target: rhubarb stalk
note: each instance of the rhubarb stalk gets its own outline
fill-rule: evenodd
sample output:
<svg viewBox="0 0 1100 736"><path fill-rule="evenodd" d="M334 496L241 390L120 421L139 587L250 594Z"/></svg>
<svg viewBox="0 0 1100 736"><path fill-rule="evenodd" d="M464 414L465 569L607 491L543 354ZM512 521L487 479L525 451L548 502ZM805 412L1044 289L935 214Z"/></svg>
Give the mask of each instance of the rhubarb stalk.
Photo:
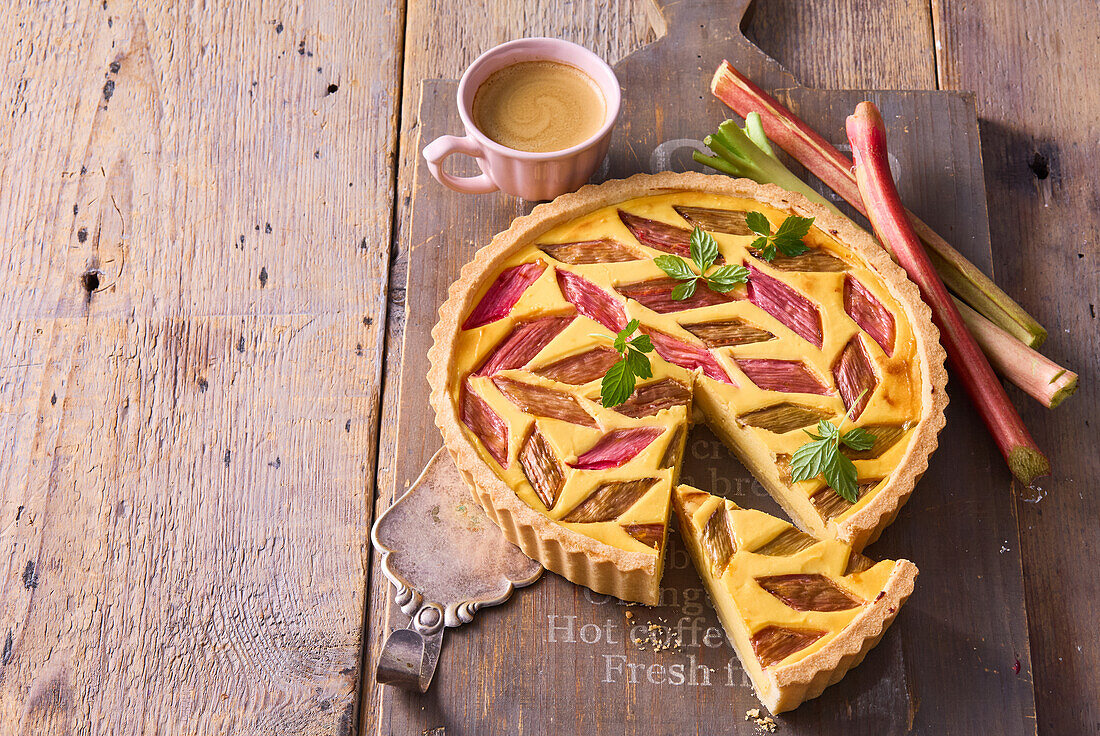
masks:
<svg viewBox="0 0 1100 736"><path fill-rule="evenodd" d="M773 183L826 207L840 218L849 219L817 192L787 169L774 154L763 131L759 114L751 111L745 118L745 128L741 129L731 119L722 123L715 135L705 137L705 144L718 155L708 157L696 150L693 154L695 160L732 176L748 178L763 184ZM969 308L961 311L965 322L996 370L1006 378L1049 408L1053 408L1076 389L1077 375L1048 360L974 310ZM857 304L848 305L850 289L859 289L859 284L848 278L845 288L846 308L858 325L874 337L888 354L892 351L893 325L876 325L867 312L881 312L886 319L890 316L879 304L865 305L866 298L857 293L850 296ZM889 334L883 331L888 326Z"/></svg>
<svg viewBox="0 0 1100 736"><path fill-rule="evenodd" d="M745 119L752 111L762 115L762 129L768 137L858 210L866 215L855 178L852 173L852 162L790 111L725 61L714 74L711 85L712 93ZM986 275L912 213L905 210L905 214L926 248L936 269L950 288L980 313L1030 347L1038 348L1046 337L1046 330ZM715 167L725 171L736 167ZM721 157L722 152L711 147Z"/></svg>
<svg viewBox="0 0 1100 736"><path fill-rule="evenodd" d="M899 263L918 286L923 299L931 308L951 365L974 402L1014 475L1022 483L1029 486L1036 477L1050 474L1049 462L1035 444L989 363L972 337L910 222L891 177L887 155L885 128L877 107L864 101L846 121L847 134L853 151L856 182L869 218L880 241L894 253Z"/></svg>
<svg viewBox="0 0 1100 736"><path fill-rule="evenodd" d="M1077 374L1055 363L1036 351L1020 344L1014 337L984 318L964 303L956 299L955 304L968 328L996 371L1022 390L1048 408L1054 408L1076 391L1078 382Z"/></svg>

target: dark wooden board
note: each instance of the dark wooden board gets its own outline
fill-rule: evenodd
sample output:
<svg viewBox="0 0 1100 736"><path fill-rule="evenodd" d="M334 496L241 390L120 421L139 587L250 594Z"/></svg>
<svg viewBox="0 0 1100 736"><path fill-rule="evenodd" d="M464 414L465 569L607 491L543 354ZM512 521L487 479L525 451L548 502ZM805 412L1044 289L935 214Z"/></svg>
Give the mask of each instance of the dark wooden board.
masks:
<svg viewBox="0 0 1100 736"><path fill-rule="evenodd" d="M384 688L377 712L365 712L365 733L412 734L443 725L448 734L549 733L753 733L756 727L742 718L756 703L677 539L672 539L665 582L667 605L651 609L623 605L550 575L502 607L482 612L474 624L449 633L436 679L426 696ZM881 557L907 556L922 568L917 591L881 644L860 667L818 699L781 718L781 728L795 733L982 733L993 723L1005 734L1034 733L1034 705L1017 533L1006 469L966 399L952 385L948 427L918 492L870 553ZM990 252L977 125L972 100L961 94L933 92L826 92L804 89L739 35L741 4L733 4L726 19L698 2L681 2L664 8L669 34L616 65L624 90L623 112L611 150L608 179L649 169L652 149L669 139L702 137L729 113L706 91L710 73L726 57L766 87L778 90L810 124L841 141L843 119L859 100L871 98L884 110L906 202L980 266L989 268ZM472 197L444 190L420 167L415 178L409 226L402 231L409 249L407 314L402 357L394 487L386 495L406 487L440 443L427 401L426 354L436 310L461 265L483 244L531 205L499 195ZM748 506L776 511L767 495L703 428L692 436L685 477ZM437 135L460 129L451 81L426 82L420 102L418 149ZM369 637L376 645L388 626L402 625L400 612L392 605L385 615L372 615ZM631 643L630 627L639 639L652 634L681 644L663 652Z"/></svg>

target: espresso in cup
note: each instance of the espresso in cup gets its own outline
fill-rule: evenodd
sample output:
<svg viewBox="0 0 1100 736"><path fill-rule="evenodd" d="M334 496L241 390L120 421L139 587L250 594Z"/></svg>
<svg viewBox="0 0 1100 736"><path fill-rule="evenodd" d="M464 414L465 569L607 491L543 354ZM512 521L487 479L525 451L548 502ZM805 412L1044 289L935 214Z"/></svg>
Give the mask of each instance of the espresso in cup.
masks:
<svg viewBox="0 0 1100 736"><path fill-rule="evenodd" d="M585 142L598 133L606 121L607 106L599 85L583 71L571 65L551 60L520 61L495 71L476 90L471 111L475 126L492 141L511 149L530 152L550 152L564 150Z"/></svg>

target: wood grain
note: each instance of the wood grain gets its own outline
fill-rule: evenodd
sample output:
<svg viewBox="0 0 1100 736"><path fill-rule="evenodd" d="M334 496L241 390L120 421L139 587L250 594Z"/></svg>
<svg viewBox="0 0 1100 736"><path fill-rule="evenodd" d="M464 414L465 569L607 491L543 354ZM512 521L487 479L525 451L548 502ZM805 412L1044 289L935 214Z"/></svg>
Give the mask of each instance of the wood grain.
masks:
<svg viewBox="0 0 1100 736"><path fill-rule="evenodd" d="M1100 342L1100 241L1100 189L1096 177L1100 136L1100 89L1095 82L1095 60L1100 54L1100 5L1073 1L1012 3L936 0L932 3L938 43L937 62L940 81L945 88L974 90L980 118L996 279L1051 331L1042 352L1081 373L1080 390L1055 411L1044 410L1017 391L1012 394L1035 438L1050 458L1055 474L1036 489L1014 488L1023 546L1039 732L1049 734L1100 732L1100 700L1097 696L1096 673L1100 665L1100 640L1095 629L1100 597L1100 551L1096 523L1100 516L1100 496L1094 491L1100 468L1096 445ZM1007 486L990 490L1007 497Z"/></svg>
<svg viewBox="0 0 1100 736"><path fill-rule="evenodd" d="M819 700L784 718L785 726L797 732L850 732L856 725L880 732L964 733L995 719L1005 732L1029 733L1033 716L1019 555L1002 546L1017 535L1011 508L986 495L977 477L1001 470L991 443L981 441L977 420L963 402L952 409L951 432L913 502L872 553L883 555L911 554L938 585L925 585L868 663ZM677 655L640 654L620 636L630 623L619 608L550 575L507 605L487 612L474 626L450 634L433 689L423 697L378 687L363 704L366 733L405 733L442 726L454 734L507 732L522 723L525 732L673 732L687 723L706 723L724 733L748 733L753 727L734 716L755 703L733 668L730 687L672 690L629 678L610 684L599 656L644 663L659 679L668 663L692 656L717 680L732 653L686 646ZM448 193L415 166L404 224L397 234L408 246L408 286L417 296L406 304L402 351L389 360L401 359L401 375L387 374L382 461L397 490L404 488L438 444L430 412L424 412L426 353L437 305L468 255L526 207L504 196L470 197ZM685 97L678 109L656 108L647 101L660 89L688 90L703 84L721 56L746 53L747 44L736 36L737 21L705 9L713 25L699 24L701 6L679 2L668 6L669 26L684 32L674 44L651 46L617 65L625 93L621 136L614 145L609 177L646 168L652 146L670 137L700 135L726 112L707 96ZM899 155L907 173L907 193L916 208L953 227L960 249L988 266L989 251L976 138L963 131L974 126L973 109L963 97L916 94L874 96L881 105L910 117L936 121L935 127L892 132L905 142ZM692 440L689 471L702 486L749 498L748 505L765 506L747 475L704 433ZM413 128L422 143L457 126L452 83L427 83ZM665 587L674 600L662 608L636 611L639 622L673 627L699 585L690 569L672 564ZM815 125L837 127L860 96L791 90L788 97ZM598 651L575 641L553 642L550 617L572 620L594 637L598 628L621 637L612 643L605 633ZM374 586L370 619L372 663L383 633L401 617L390 617L389 592ZM777 65L755 57L752 72L771 86L794 86L794 79ZM930 156L933 140L943 140L956 164L949 177L941 174ZM966 541L967 554L960 562L955 544L929 544L928 527L947 538ZM984 581L961 592L943 582L960 578ZM716 623L705 605L696 617L704 630ZM971 463L972 482L959 482L959 468ZM380 487L383 504L393 491Z"/></svg>
<svg viewBox="0 0 1100 736"><path fill-rule="evenodd" d="M803 86L819 89L936 89L935 63L932 51L933 29L927 0L888 0L877 2L862 0L838 0L826 3L807 3L802 0L762 0L753 4L745 36L791 72Z"/></svg>
<svg viewBox="0 0 1100 736"><path fill-rule="evenodd" d="M196 5L94 0L82 3L27 3L1 13L3 114L0 118L0 235L5 286L0 298L0 733L82 732L349 733L355 724L369 521L388 262L398 51L393 42L402 14L387 3Z"/></svg>

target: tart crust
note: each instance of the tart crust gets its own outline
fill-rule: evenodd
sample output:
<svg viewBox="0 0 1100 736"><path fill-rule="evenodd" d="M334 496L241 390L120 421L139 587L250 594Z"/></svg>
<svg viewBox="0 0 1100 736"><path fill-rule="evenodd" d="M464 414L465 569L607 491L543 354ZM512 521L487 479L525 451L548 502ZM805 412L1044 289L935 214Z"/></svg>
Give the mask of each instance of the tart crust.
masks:
<svg viewBox="0 0 1100 736"><path fill-rule="evenodd" d="M638 197L682 191L694 191L753 199L765 205L815 219L815 226L828 232L876 270L902 308L911 324L922 375L921 414L904 455L885 485L867 503L833 524L835 535L858 550L875 539L883 527L893 520L923 473L945 421L944 410L947 404L945 358L928 306L921 301L917 287L868 233L800 195L772 185L761 185L749 180L702 174L666 172L652 175L642 174L589 186L535 207L529 215L517 218L464 266L439 311L429 355L430 400L447 449L481 505L509 540L553 571L592 590L625 599L656 605L663 556L620 549L565 528L524 503L481 457L463 430L457 408L448 395L448 379L455 366L454 348L462 321L478 294L478 287L510 257L514 250L552 228L597 209Z"/></svg>

